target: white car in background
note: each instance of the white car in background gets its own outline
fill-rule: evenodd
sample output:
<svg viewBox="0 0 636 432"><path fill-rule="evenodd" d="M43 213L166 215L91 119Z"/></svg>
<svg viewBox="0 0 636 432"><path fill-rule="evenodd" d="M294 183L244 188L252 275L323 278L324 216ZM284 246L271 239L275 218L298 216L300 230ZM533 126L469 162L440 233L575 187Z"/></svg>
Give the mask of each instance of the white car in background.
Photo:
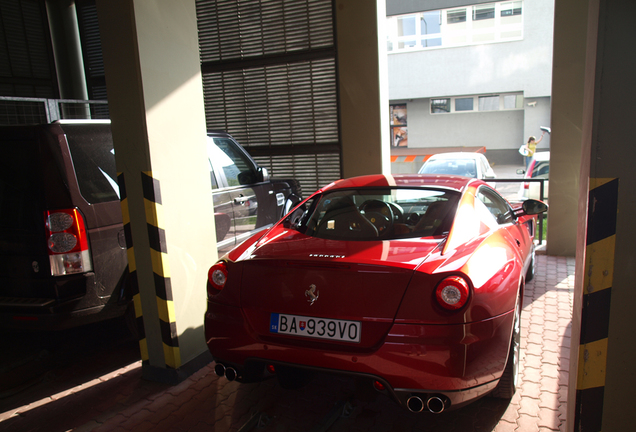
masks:
<svg viewBox="0 0 636 432"><path fill-rule="evenodd" d="M548 191L550 163L550 151L545 151L543 152L536 152L530 162L527 170L518 170L517 174L523 174L524 178L539 179L545 179L544 184L544 190L543 197L540 196L540 182L525 182L521 184L519 191L519 197L522 199L537 199L548 200Z"/></svg>
<svg viewBox="0 0 636 432"><path fill-rule="evenodd" d="M497 177L486 157L482 153L462 152L438 153L430 157L419 170L418 174L444 174L457 175L481 179L493 179Z"/></svg>

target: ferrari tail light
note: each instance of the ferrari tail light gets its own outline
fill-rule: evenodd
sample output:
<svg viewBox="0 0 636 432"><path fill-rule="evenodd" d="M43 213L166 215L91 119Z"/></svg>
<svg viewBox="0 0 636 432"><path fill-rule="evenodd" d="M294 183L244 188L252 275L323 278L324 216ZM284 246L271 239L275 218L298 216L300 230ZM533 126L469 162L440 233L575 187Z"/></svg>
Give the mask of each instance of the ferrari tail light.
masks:
<svg viewBox="0 0 636 432"><path fill-rule="evenodd" d="M213 288L219 291L223 289L227 281L228 274L226 264L226 263L222 261L213 265L210 269L208 273L208 278L209 282Z"/></svg>
<svg viewBox="0 0 636 432"><path fill-rule="evenodd" d="M439 304L444 308L450 310L457 310L464 306L464 305L468 299L469 293L469 286L465 279L459 276L451 276L442 280L438 285L436 289L436 297Z"/></svg>
<svg viewBox="0 0 636 432"><path fill-rule="evenodd" d="M83 217L78 209L65 209L45 211L45 229L52 276L58 276L92 271L92 265L89 246L87 228Z"/></svg>

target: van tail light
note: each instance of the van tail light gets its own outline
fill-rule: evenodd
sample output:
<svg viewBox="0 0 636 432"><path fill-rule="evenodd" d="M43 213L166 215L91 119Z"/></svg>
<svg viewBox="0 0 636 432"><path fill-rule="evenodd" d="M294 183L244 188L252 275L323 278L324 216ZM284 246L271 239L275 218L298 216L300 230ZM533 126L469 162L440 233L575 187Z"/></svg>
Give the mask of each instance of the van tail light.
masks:
<svg viewBox="0 0 636 432"><path fill-rule="evenodd" d="M465 279L459 276L451 276L442 280L438 285L436 289L436 297L439 304L444 308L448 310L457 310L464 306L468 299L470 290L468 284Z"/></svg>
<svg viewBox="0 0 636 432"><path fill-rule="evenodd" d="M81 273L93 271L89 245L87 228L83 217L78 209L64 209L62 210L51 210L45 212L45 228L48 254L50 260L51 272L53 276Z"/></svg>
<svg viewBox="0 0 636 432"><path fill-rule="evenodd" d="M224 287L227 281L228 274L227 269L226 263L224 261L220 261L212 266L209 270L208 275L209 286L217 291L221 291ZM213 295L219 292L212 292L211 293L209 289L209 294Z"/></svg>
<svg viewBox="0 0 636 432"><path fill-rule="evenodd" d="M526 182L524 184L524 189L528 190L529 188L529 184L530 183Z"/></svg>

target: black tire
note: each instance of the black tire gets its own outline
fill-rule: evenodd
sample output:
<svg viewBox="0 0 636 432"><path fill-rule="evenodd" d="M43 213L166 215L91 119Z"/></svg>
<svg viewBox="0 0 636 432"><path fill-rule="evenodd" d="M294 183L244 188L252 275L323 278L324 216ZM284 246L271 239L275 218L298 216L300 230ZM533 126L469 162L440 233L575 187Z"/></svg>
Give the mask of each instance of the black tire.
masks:
<svg viewBox="0 0 636 432"><path fill-rule="evenodd" d="M525 277L526 282L533 280L536 270L536 256L534 244L533 246L531 256L531 261Z"/></svg>
<svg viewBox="0 0 636 432"><path fill-rule="evenodd" d="M506 365L502 376L497 386L490 395L497 398L510 400L514 395L517 387L519 374L520 350L520 320L521 306L520 299L518 296L515 308L515 314L510 348Z"/></svg>
<svg viewBox="0 0 636 432"><path fill-rule="evenodd" d="M137 319L134 304L132 300L128 305L125 313L123 319L130 334L133 339L138 341L142 340L145 336L143 328L143 323L141 318Z"/></svg>

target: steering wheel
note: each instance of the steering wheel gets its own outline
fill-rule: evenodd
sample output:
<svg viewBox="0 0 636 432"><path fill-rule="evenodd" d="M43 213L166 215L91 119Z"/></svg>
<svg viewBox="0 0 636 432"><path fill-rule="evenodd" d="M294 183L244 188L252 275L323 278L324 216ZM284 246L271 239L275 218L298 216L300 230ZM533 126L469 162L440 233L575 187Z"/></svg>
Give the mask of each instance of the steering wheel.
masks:
<svg viewBox="0 0 636 432"><path fill-rule="evenodd" d="M361 213L363 213L366 219L370 221L378 230L378 236L381 237L391 230L394 222L394 214L391 206L387 203L380 200L371 199L363 202L360 208Z"/></svg>
<svg viewBox="0 0 636 432"><path fill-rule="evenodd" d="M403 222L404 216L404 211L400 205L393 203L387 203L390 207L393 213L394 218L394 222Z"/></svg>

